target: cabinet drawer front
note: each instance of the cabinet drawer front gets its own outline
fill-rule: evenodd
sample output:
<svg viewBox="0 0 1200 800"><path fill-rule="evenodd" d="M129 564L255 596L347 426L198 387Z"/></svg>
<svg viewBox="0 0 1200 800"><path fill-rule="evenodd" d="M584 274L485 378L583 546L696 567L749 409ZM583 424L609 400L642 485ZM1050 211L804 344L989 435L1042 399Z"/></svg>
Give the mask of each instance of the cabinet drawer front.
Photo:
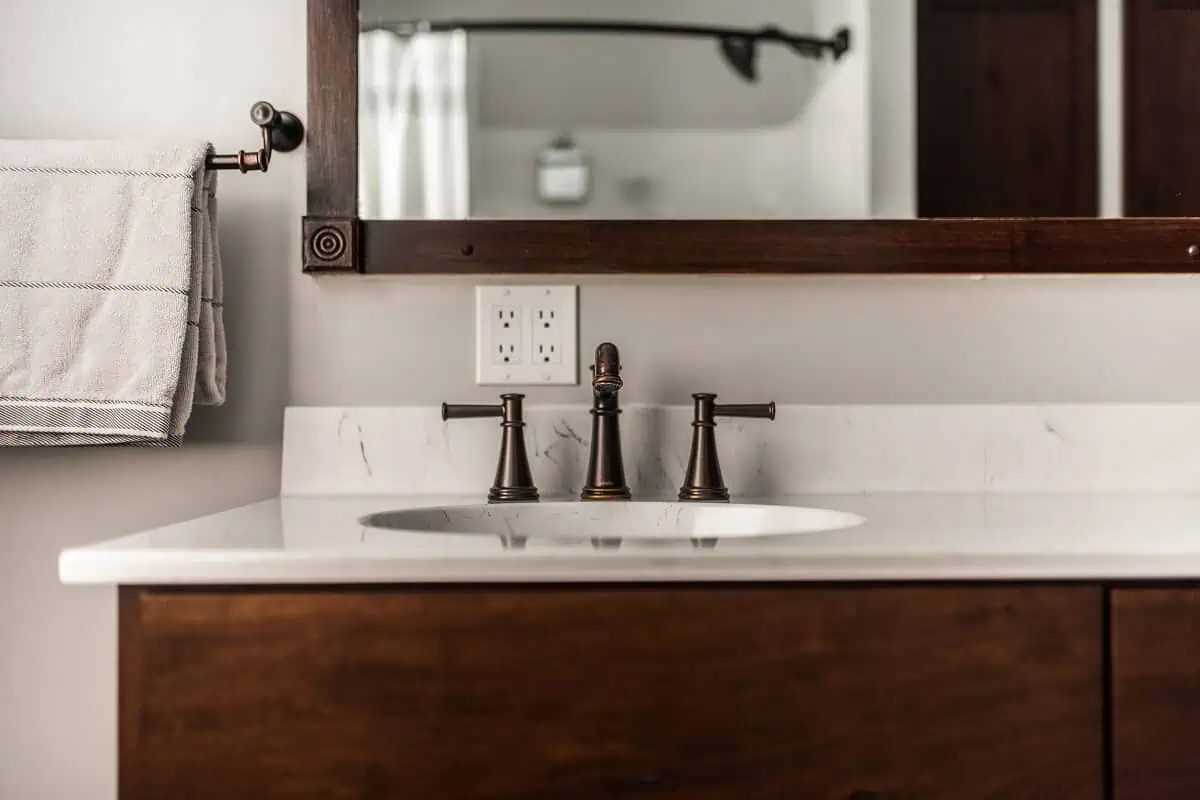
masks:
<svg viewBox="0 0 1200 800"><path fill-rule="evenodd" d="M1112 646L1114 796L1123 800L1176 800L1200 797L1200 761L1195 753L1200 736L1200 588L1158 588L1113 590L1111 602Z"/></svg>
<svg viewBox="0 0 1200 800"><path fill-rule="evenodd" d="M1101 603L1098 589L674 587L393 591L122 592L122 794L142 798L611 798L920 798L1099 798L1101 794Z"/></svg>

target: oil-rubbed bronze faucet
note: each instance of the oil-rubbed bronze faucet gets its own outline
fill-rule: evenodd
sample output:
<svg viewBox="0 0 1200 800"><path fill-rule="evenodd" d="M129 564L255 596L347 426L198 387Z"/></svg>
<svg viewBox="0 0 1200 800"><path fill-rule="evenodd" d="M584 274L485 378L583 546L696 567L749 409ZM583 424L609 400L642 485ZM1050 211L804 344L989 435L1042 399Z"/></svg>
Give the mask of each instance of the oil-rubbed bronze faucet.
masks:
<svg viewBox="0 0 1200 800"><path fill-rule="evenodd" d="M685 502L729 502L730 496L723 480L717 452L715 435L716 417L730 417L775 419L775 403L749 404L716 404L716 394L699 393L693 395L694 403L693 439L689 461L683 484L678 495L679 500Z"/></svg>
<svg viewBox="0 0 1200 800"><path fill-rule="evenodd" d="M523 418L523 394L503 394L499 405L454 405L442 403L442 417L444 421L475 418L501 418L502 435L500 455L493 485L488 495L488 503L525 503L538 501L539 494L532 477L523 435L525 424Z"/></svg>
<svg viewBox="0 0 1200 800"><path fill-rule="evenodd" d="M593 398L591 447L586 481L580 497L584 501L613 500L630 500L632 495L625 478L619 428L619 409L618 394L622 386L619 350L615 344L605 342L597 348L592 373Z"/></svg>

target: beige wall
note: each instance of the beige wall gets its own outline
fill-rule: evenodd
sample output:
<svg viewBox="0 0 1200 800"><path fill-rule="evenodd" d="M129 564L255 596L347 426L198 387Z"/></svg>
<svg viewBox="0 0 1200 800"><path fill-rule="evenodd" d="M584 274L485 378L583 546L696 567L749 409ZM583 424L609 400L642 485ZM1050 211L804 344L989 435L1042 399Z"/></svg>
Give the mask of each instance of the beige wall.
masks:
<svg viewBox="0 0 1200 800"><path fill-rule="evenodd" d="M472 282L461 279L311 279L298 273L298 231L304 195L302 157L283 156L266 176L228 176L223 180L221 233L230 279L228 308L233 346L232 401L227 409L200 412L191 445L180 451L0 452L0 799L111 798L115 755L115 633L112 591L59 588L54 559L60 547L126 533L268 496L276 490L279 423L282 404L389 404L486 399L495 391L472 386ZM713 388L730 399L836 403L1200 400L1200 282L1194 279L676 279L587 279L581 293L582 341L587 348L608 337L624 346L630 400L679 401L692 391ZM296 110L304 107L304 0L0 0L0 137L209 136L223 148L253 145L247 107L260 96ZM578 388L530 392L535 401L583 400L587 393ZM246 22L244 33L219 24L234 17Z"/></svg>

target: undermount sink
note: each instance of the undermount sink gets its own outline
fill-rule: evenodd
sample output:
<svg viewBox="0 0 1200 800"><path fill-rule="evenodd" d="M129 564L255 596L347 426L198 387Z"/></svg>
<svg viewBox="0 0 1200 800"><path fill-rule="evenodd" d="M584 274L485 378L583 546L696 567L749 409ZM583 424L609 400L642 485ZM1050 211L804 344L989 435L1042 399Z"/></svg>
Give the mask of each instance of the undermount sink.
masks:
<svg viewBox="0 0 1200 800"><path fill-rule="evenodd" d="M517 545L532 537L574 541L591 540L594 544L616 546L623 540L648 541L691 541L699 546L721 539L801 535L853 527L865 521L859 515L837 511L791 506L707 503L615 502L557 502L530 504L499 504L432 507L376 513L360 519L362 525L401 532L499 536Z"/></svg>

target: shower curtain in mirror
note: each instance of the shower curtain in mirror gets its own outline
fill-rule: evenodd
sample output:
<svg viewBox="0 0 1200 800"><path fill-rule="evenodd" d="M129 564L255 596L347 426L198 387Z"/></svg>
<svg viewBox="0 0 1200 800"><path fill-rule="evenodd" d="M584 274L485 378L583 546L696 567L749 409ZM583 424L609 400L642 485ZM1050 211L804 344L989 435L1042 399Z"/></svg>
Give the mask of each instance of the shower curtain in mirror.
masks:
<svg viewBox="0 0 1200 800"><path fill-rule="evenodd" d="M362 218L391 219L403 218L464 219L469 215L469 115L467 101L467 36L465 32L431 33L402 36L384 29L361 34L359 44L360 115L359 134L359 213Z"/></svg>

